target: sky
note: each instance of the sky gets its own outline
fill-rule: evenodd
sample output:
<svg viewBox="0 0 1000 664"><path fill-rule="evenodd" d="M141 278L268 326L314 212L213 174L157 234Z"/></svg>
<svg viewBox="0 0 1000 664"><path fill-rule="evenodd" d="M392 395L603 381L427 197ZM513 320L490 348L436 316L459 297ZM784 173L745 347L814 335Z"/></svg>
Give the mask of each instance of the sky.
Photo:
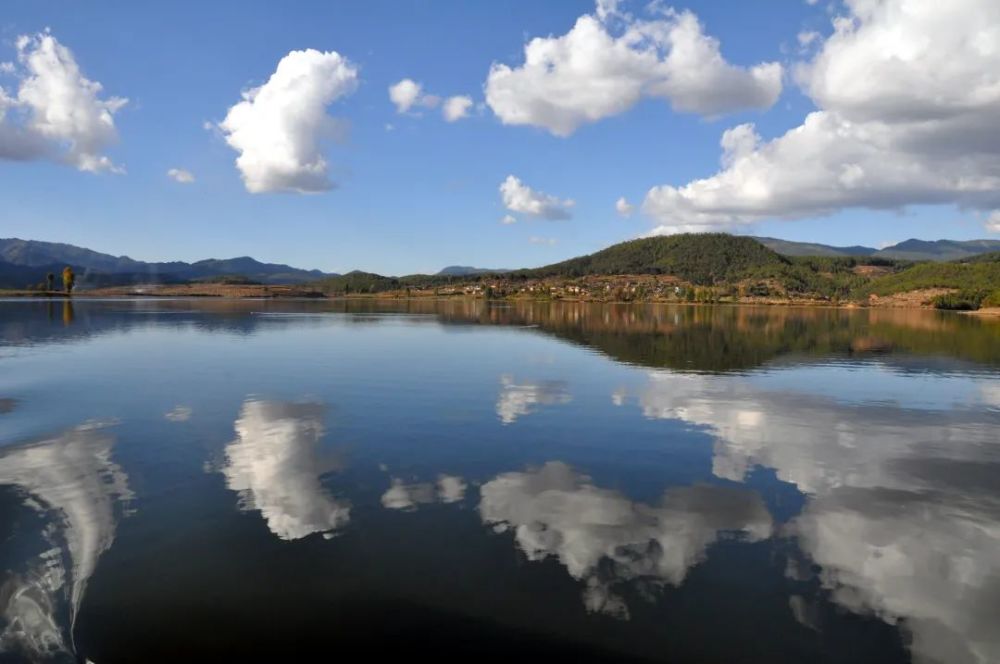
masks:
<svg viewBox="0 0 1000 664"><path fill-rule="evenodd" d="M994 0L784 0L765 3L582 1L428 1L150 3L5 0L0 16L0 236L65 242L146 261L241 257L332 271L360 269L387 274L433 272L452 264L504 269L547 264L648 234L721 231L841 245L883 246L907 239L1000 237L1000 4Z"/></svg>

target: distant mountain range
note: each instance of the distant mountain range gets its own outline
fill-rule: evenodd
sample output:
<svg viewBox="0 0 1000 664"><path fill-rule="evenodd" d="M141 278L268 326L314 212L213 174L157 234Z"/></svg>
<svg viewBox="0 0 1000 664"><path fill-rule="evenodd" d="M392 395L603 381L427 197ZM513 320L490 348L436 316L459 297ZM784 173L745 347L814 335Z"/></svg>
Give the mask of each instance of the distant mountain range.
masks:
<svg viewBox="0 0 1000 664"><path fill-rule="evenodd" d="M189 263L179 261L165 262L148 262L135 260L125 256L115 256L68 244L16 239L0 239L0 287L21 288L43 283L48 272L53 272L59 285L63 267L69 265L75 270L80 287L117 285L141 283L174 283L203 280L238 275L254 282L269 284L297 284L310 282L334 275L317 270L305 270L282 264L263 263L249 257L225 259L210 259Z"/></svg>
<svg viewBox="0 0 1000 664"><path fill-rule="evenodd" d="M48 273L53 273L60 287L62 267L69 265L74 269L80 288L151 283L181 283L232 278L263 284L301 284L327 281L332 290L348 288L355 292L371 289L376 280L380 287L406 279L355 272L344 275L301 269L282 264L263 263L252 258L210 259L194 262L145 262L122 256L115 256L68 244L16 239L0 239L0 288L29 288L44 283ZM726 242L721 245L731 253L726 260L733 265L740 264L749 257L757 256L764 247L782 256L847 256L919 261L947 261L964 259L992 252L1000 252L1000 240L930 241L911 239L883 249L861 246L838 246L790 241L766 237L746 238L747 242ZM600 264L600 273L610 266L641 273L656 267L654 258L643 253L662 243L624 243L595 254L532 270L491 269L456 265L446 267L429 278L452 277L473 277L490 273L533 274L588 274ZM677 267L672 259L657 268L665 273ZM620 247L630 247L627 259L622 253ZM688 238L685 243L698 242L697 238Z"/></svg>
<svg viewBox="0 0 1000 664"><path fill-rule="evenodd" d="M788 256L870 256L901 260L927 261L946 261L962 259L985 253L1000 251L1000 240L991 240L987 239L963 241L943 240L929 241L910 239L880 250L875 248L857 245L841 247L814 243L796 242L767 237L755 237L755 239L776 252Z"/></svg>
<svg viewBox="0 0 1000 664"><path fill-rule="evenodd" d="M438 276L465 276L477 274L500 273L510 272L510 269L499 269L479 268L467 266L452 265L454 266L447 266L435 274Z"/></svg>

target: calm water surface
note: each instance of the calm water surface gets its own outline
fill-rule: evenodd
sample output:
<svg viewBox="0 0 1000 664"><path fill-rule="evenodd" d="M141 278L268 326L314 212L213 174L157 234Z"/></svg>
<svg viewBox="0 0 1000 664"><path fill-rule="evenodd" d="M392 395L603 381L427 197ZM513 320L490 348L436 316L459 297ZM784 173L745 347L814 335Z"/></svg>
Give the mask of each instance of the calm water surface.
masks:
<svg viewBox="0 0 1000 664"><path fill-rule="evenodd" d="M188 301L0 302L0 661L323 660L379 656L594 661L741 662L927 662L984 664L1000 662L1000 323L945 313L560 304Z"/></svg>

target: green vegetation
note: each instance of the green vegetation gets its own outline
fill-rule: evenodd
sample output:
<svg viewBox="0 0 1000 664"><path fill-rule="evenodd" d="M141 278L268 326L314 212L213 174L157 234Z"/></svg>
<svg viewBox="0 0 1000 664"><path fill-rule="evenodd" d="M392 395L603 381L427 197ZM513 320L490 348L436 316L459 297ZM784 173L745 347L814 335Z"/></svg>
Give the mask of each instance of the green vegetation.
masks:
<svg viewBox="0 0 1000 664"><path fill-rule="evenodd" d="M949 310L975 310L979 309L989 293L985 291L979 291L964 290L954 293L949 293L937 296L931 300L935 308Z"/></svg>
<svg viewBox="0 0 1000 664"><path fill-rule="evenodd" d="M346 274L326 278L315 283L314 286L324 293L331 295L369 294L399 289L403 286L399 278L387 277L381 275L359 271L354 271Z"/></svg>
<svg viewBox="0 0 1000 664"><path fill-rule="evenodd" d="M576 277L588 275L643 274L657 274L670 275L697 285L709 286L744 278L754 268L775 267L790 264L790 260L767 248L752 238L718 233L705 234L688 234L640 239L621 243L590 255L535 269L513 271L509 276L530 278L559 277Z"/></svg>
<svg viewBox="0 0 1000 664"><path fill-rule="evenodd" d="M1000 251L996 252L993 252L981 254L974 256L963 258L955 262L968 263L1000 263Z"/></svg>
<svg viewBox="0 0 1000 664"><path fill-rule="evenodd" d="M418 275L391 277L358 271L321 280L314 287L328 295L429 292L445 295L467 293L488 298L516 296L545 300L562 298L637 301L652 299L710 302L781 298L833 302L866 301L871 294L883 296L921 289L938 288L961 290L937 299L938 308L969 309L1000 304L1000 253L985 254L952 262L916 262L871 255L783 256L752 238L715 233L646 238L620 243L593 254L534 269L497 273ZM649 277L669 277L675 280L656 280Z"/></svg>
<svg viewBox="0 0 1000 664"><path fill-rule="evenodd" d="M921 289L940 288L960 289L967 291L992 291L1000 287L1000 260L978 260L968 259L962 262L927 262L914 264L898 272L876 279L859 291L858 295L866 295L872 293L879 295L888 295Z"/></svg>
<svg viewBox="0 0 1000 664"><path fill-rule="evenodd" d="M206 284L233 285L259 285L262 283L242 275L234 274L230 275L218 275L205 277L191 280L191 283Z"/></svg>
<svg viewBox="0 0 1000 664"><path fill-rule="evenodd" d="M840 355L849 357L890 352L928 356L946 355L997 365L1000 361L996 322L924 311L916 320L909 311L895 309L852 311L828 308L743 307L666 307L601 303L517 301L513 303L411 303L415 311L434 312L454 322L482 322L494 325L533 325L545 333L598 350L620 361L640 366L665 367L688 371L730 371L756 368L777 358Z"/></svg>

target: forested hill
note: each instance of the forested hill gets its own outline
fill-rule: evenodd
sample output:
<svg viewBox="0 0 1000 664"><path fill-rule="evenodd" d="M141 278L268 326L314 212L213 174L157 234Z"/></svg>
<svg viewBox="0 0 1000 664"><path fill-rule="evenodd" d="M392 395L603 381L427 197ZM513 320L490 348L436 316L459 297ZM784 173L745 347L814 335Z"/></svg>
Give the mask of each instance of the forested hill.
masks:
<svg viewBox="0 0 1000 664"><path fill-rule="evenodd" d="M739 279L755 268L786 265L790 263L789 259L768 248L753 238L719 233L706 234L686 234L638 239L617 244L595 253L539 268L514 271L511 276L533 278L625 274L668 274L693 283L712 283Z"/></svg>

